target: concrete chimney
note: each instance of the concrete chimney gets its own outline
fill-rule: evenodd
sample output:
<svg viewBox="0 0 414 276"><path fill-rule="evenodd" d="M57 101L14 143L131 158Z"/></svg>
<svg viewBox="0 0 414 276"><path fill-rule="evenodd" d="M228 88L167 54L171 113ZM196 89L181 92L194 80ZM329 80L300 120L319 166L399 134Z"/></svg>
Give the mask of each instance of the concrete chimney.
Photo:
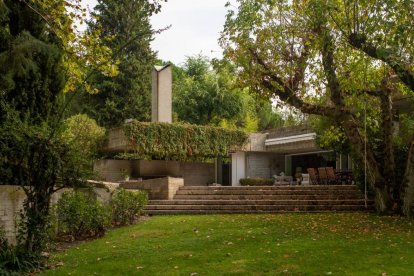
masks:
<svg viewBox="0 0 414 276"><path fill-rule="evenodd" d="M152 72L152 111L151 122L165 122L172 123L172 72L170 64L163 66L155 66Z"/></svg>

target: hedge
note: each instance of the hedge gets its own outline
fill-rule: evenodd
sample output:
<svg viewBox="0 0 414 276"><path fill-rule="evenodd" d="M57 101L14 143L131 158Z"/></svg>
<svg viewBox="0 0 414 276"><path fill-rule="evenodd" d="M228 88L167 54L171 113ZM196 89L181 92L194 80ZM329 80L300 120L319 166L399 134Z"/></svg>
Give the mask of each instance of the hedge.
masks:
<svg viewBox="0 0 414 276"><path fill-rule="evenodd" d="M240 179L239 181L242 186L270 186L274 185L274 181L273 179L259 178L242 178L244 179Z"/></svg>
<svg viewBox="0 0 414 276"><path fill-rule="evenodd" d="M167 160L178 160L182 161L189 160L211 158L228 155L230 150L234 150L240 148L246 143L248 136L244 131L226 129L217 127L192 125L188 124L154 122L150 123L146 122L133 121L124 125L124 131L135 153L131 154L124 154L123 158Z"/></svg>

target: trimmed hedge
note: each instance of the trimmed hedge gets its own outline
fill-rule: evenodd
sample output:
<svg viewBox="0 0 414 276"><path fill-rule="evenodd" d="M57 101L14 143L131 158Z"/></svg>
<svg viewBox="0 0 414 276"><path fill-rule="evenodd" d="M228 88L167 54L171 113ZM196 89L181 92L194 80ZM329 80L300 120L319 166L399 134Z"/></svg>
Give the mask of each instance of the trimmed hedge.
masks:
<svg viewBox="0 0 414 276"><path fill-rule="evenodd" d="M274 185L274 181L273 179L259 178L243 178L245 179L240 179L239 181L242 186L270 186Z"/></svg>
<svg viewBox="0 0 414 276"><path fill-rule="evenodd" d="M220 156L227 156L230 151L241 147L246 143L248 136L244 131L236 130L232 130L216 127L185 124L155 122L151 123L145 122L134 121L124 125L124 131L130 142L134 150L134 154L125 154L121 157L125 158L144 159L171 160L180 160L180 161L212 158Z"/></svg>

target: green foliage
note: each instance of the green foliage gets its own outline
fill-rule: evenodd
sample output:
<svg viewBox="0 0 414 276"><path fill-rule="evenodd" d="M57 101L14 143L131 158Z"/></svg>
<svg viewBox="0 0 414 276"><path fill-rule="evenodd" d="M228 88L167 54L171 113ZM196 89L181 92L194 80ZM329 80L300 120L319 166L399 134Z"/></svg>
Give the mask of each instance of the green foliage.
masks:
<svg viewBox="0 0 414 276"><path fill-rule="evenodd" d="M259 178L242 178L244 179L240 179L239 181L242 186L270 186L274 185L274 181L273 179Z"/></svg>
<svg viewBox="0 0 414 276"><path fill-rule="evenodd" d="M96 29L101 30L98 40L115 54L112 59L116 60L118 71L116 76L98 73L93 75L90 84L99 93L79 95L73 105L74 113L86 113L102 126L113 127L121 125L125 119L132 118L144 121L150 120L151 70L155 63L156 53L150 48L150 43L153 39L153 32L149 20L151 15L158 12L160 8L160 1L132 0L119 1L113 0L99 0L92 13L92 19L88 23L88 32L93 33Z"/></svg>
<svg viewBox="0 0 414 276"><path fill-rule="evenodd" d="M70 235L74 240L90 237L99 237L104 235L106 230L110 223L110 213L108 208L96 200L90 193L79 191L66 191L62 196L57 203L56 212L58 231L58 235Z"/></svg>
<svg viewBox="0 0 414 276"><path fill-rule="evenodd" d="M395 140L409 145L410 137L394 137L393 117L397 113L398 105L409 109L405 103L393 104L393 100L400 96L414 91L414 78L412 62L414 52L412 27L414 22L406 1L339 1L335 0L321 1L266 1L238 0L235 10L230 4L224 28L220 42L225 50L225 56L233 61L240 68L238 75L243 84L253 87L259 95L270 98L276 98L304 113L312 114L329 118L325 129L319 131L318 143L322 146L344 151L344 144L348 142L359 168L366 167L367 181L375 192L376 206L379 212L397 213L401 211L401 191L404 189L396 178L399 173L396 167L401 165L394 162L397 154ZM402 123L402 133L410 129L406 123Z"/></svg>
<svg viewBox="0 0 414 276"><path fill-rule="evenodd" d="M144 191L135 191L131 190L119 189L114 194L112 198L111 204L112 212L112 220L113 224L118 225L124 225L133 224L137 218L141 213L148 201L148 194Z"/></svg>
<svg viewBox="0 0 414 276"><path fill-rule="evenodd" d="M241 110L242 105L240 95L238 90L231 87L230 80L225 72L220 72L211 68L210 60L203 56L199 55L194 57L188 57L184 64L180 74L176 73L180 78L175 79L173 85L174 96L173 97L173 109L178 115L178 120L193 124L206 125L211 124L218 125L220 121L224 119L229 120L237 117Z"/></svg>
<svg viewBox="0 0 414 276"><path fill-rule="evenodd" d="M61 120L64 116L66 106L62 104L64 91L73 91L83 87L86 91L90 91L87 81L90 71L99 69L111 75L114 68L107 58L108 49L90 40L86 36L78 34L74 25L75 20L82 21L83 15L79 0L68 0L46 1L40 0L26 1L0 0L0 180L0 184L20 185L24 191L26 196L20 222L18 245L5 255L10 259L6 260L13 269L38 266L43 262L39 255L46 247L48 237L50 201L51 196L58 188L82 185L87 175L82 164L84 160L71 144L62 138ZM84 69L86 64L94 70Z"/></svg>
<svg viewBox="0 0 414 276"><path fill-rule="evenodd" d="M236 66L226 60L211 60L201 55L197 55L192 57L188 57L183 66L180 67L173 65L173 109L176 116L176 121L187 122L192 124L205 125L214 125L232 129L242 129L248 132L252 132L276 127L283 124L282 116L273 108L270 101L252 95L253 88L248 85L241 86L238 79Z"/></svg>
<svg viewBox="0 0 414 276"><path fill-rule="evenodd" d="M0 275L14 276L18 276L31 271L37 268L42 266L42 256L40 256L39 252L29 252L25 251L23 247L20 246L14 247L9 244L5 236L5 232L0 225Z"/></svg>
<svg viewBox="0 0 414 276"><path fill-rule="evenodd" d="M97 154L103 143L105 138L105 129L97 125L96 121L90 118L85 114L80 114L72 116L64 121L65 129L62 135L65 140L69 143L78 151L79 155L86 158L91 164L93 159Z"/></svg>
<svg viewBox="0 0 414 276"><path fill-rule="evenodd" d="M231 130L215 127L179 124L159 123L149 123L134 121L124 125L125 134L129 140L134 150L134 154L128 157L143 159L168 160L186 160L208 158L220 156L227 156L230 150L238 147L242 147L246 142L248 136L245 132L237 130Z"/></svg>
<svg viewBox="0 0 414 276"><path fill-rule="evenodd" d="M260 107L258 111L259 123L259 127L258 125L259 130L267 130L276 128L281 127L285 124L283 118L280 113L275 110L272 106L271 102L269 101L265 101Z"/></svg>
<svg viewBox="0 0 414 276"><path fill-rule="evenodd" d="M339 153L345 153L349 152L349 142L343 130L339 125L328 118L316 116L312 116L310 120L312 128L317 133L316 142L318 146L322 149L326 149L333 150Z"/></svg>

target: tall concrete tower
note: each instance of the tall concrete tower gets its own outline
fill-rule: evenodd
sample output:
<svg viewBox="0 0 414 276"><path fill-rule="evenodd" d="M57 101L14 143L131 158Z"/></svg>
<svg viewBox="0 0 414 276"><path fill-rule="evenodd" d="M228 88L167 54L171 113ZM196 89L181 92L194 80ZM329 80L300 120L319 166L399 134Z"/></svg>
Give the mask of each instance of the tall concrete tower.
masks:
<svg viewBox="0 0 414 276"><path fill-rule="evenodd" d="M152 72L152 111L151 122L165 122L172 123L172 72L170 64L163 66L155 66Z"/></svg>

